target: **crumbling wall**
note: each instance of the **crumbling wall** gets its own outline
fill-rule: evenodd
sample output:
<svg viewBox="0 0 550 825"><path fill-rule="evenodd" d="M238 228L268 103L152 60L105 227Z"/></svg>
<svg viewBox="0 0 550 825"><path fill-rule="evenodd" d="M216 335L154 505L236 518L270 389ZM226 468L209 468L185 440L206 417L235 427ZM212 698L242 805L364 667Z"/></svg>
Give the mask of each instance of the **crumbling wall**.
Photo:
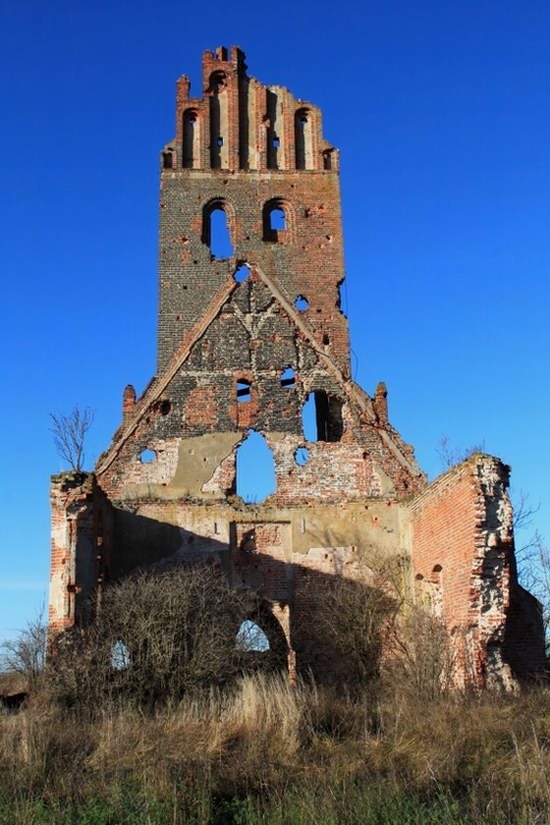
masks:
<svg viewBox="0 0 550 825"><path fill-rule="evenodd" d="M112 535L112 507L91 473L70 472L52 476L50 494L52 526L49 613L49 627L51 632L56 633L74 625L88 621L93 617L98 594L104 581L110 578Z"/></svg>
<svg viewBox="0 0 550 825"><path fill-rule="evenodd" d="M510 603L511 587L516 586L513 553L512 509L508 494L509 469L499 459L481 454L477 454L440 477L412 502L409 509L412 521L411 552L418 597L428 599L454 632L459 654L459 671L462 679L477 686L511 684L512 675L504 647Z"/></svg>

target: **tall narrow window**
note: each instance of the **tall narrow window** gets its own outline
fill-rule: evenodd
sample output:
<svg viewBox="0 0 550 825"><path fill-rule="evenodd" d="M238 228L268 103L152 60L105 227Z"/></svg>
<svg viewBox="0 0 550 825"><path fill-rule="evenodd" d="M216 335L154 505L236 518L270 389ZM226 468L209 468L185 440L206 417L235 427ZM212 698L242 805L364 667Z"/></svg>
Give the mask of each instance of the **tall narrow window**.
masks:
<svg viewBox="0 0 550 825"><path fill-rule="evenodd" d="M192 168L199 165L198 148L198 130L197 113L193 110L188 109L184 112L183 119L183 145L182 164L184 168Z"/></svg>
<svg viewBox="0 0 550 825"><path fill-rule="evenodd" d="M310 110L301 108L295 113L295 147L296 169L309 169L313 168L312 133L312 120Z"/></svg>
<svg viewBox="0 0 550 825"><path fill-rule="evenodd" d="M340 442L343 433L342 401L335 396L328 395L324 390L317 390L309 394L302 410L302 419L304 434L307 441Z"/></svg>
<svg viewBox="0 0 550 825"><path fill-rule="evenodd" d="M211 255L213 260L225 260L233 257L234 253L224 202L219 199L206 205L203 211L203 223L202 242L209 246Z"/></svg>
<svg viewBox="0 0 550 825"><path fill-rule="evenodd" d="M210 90L211 94L210 99L210 156L211 168L216 169L222 168L222 149L224 142L223 137L227 111L227 101L224 94L223 103L221 97L221 92L225 89L226 77L224 73L218 71L213 73L210 79Z"/></svg>

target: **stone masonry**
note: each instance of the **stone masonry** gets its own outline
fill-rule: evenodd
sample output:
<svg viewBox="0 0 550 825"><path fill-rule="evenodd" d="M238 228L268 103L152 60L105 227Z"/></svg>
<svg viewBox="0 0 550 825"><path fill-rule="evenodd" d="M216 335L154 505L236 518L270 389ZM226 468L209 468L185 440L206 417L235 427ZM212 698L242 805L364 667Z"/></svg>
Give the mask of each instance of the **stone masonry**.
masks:
<svg viewBox="0 0 550 825"><path fill-rule="evenodd" d="M211 559L222 566L235 585L248 584L260 590L264 606L262 616L252 617L275 643L274 633L284 642L289 669L323 671L323 651L308 644L311 592L322 602L322 582L329 576L360 577L373 558L406 560L405 586L412 598L421 599L463 640L458 677L479 686L510 683L537 673L544 665L538 603L516 583L508 468L495 458L478 453L429 484L412 451L388 421L386 387L380 383L372 398L351 379L348 323L339 303L344 278L338 151L323 136L321 111L280 86L266 86L248 75L243 52L235 47L203 53L202 96L190 97L190 81L184 76L177 82L175 138L161 151L158 352L157 372L139 398L131 385L123 391L122 423L91 474L63 474L52 478L52 559L49 620L52 633L92 620L103 584L135 571ZM276 490L263 501L247 504L239 494L239 452L252 431L262 437L274 467ZM220 256L213 244L220 220L225 223L231 249ZM314 411L316 436L304 435L302 412L308 403ZM313 576L320 584L314 592L302 585Z"/></svg>

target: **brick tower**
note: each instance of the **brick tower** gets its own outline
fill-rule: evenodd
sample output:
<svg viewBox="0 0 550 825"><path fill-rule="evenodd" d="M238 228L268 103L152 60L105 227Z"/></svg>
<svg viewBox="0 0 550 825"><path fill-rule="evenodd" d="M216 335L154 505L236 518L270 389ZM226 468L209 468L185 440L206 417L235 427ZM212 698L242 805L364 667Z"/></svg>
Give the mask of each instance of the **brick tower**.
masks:
<svg viewBox="0 0 550 825"><path fill-rule="evenodd" d="M337 150L323 136L320 110L279 86L265 86L247 74L243 53L236 47L204 53L202 97L190 97L190 81L184 76L177 83L176 136L161 152L158 353L157 373L138 399L131 385L123 393L123 422L92 474L54 476L52 490L53 535L50 622L55 631L89 620L102 584L139 568L153 569L211 559L222 567L235 585L247 584L261 592L264 608L259 620L274 647L283 648L289 667L327 673L330 658L308 630L313 600L321 603L326 576L361 577L373 556L406 560L405 588L426 598L450 626L466 628L471 678L480 684L537 666L541 646L533 635L525 663L510 638L521 635L535 607L515 580L507 468L491 456L477 455L429 486L412 453L388 421L385 385L380 384L371 398L350 377L348 324L340 306L340 289L344 276ZM247 503L239 494L239 454L252 431L261 436L273 467L276 489L261 502ZM304 433L303 411L309 404L314 410L314 433ZM220 250L218 236L225 225L226 247Z"/></svg>

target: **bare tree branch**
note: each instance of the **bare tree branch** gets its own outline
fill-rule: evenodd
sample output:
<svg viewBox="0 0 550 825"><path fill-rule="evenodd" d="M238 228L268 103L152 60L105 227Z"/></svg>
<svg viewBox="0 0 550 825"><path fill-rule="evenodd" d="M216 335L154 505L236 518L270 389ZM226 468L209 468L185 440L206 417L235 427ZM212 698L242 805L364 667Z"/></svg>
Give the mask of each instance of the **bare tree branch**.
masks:
<svg viewBox="0 0 550 825"><path fill-rule="evenodd" d="M80 409L76 404L69 415L50 413L52 424L50 430L53 434L55 447L58 454L70 467L72 471L79 472L83 470L85 455L84 449L86 436L94 421L94 412L88 407Z"/></svg>

